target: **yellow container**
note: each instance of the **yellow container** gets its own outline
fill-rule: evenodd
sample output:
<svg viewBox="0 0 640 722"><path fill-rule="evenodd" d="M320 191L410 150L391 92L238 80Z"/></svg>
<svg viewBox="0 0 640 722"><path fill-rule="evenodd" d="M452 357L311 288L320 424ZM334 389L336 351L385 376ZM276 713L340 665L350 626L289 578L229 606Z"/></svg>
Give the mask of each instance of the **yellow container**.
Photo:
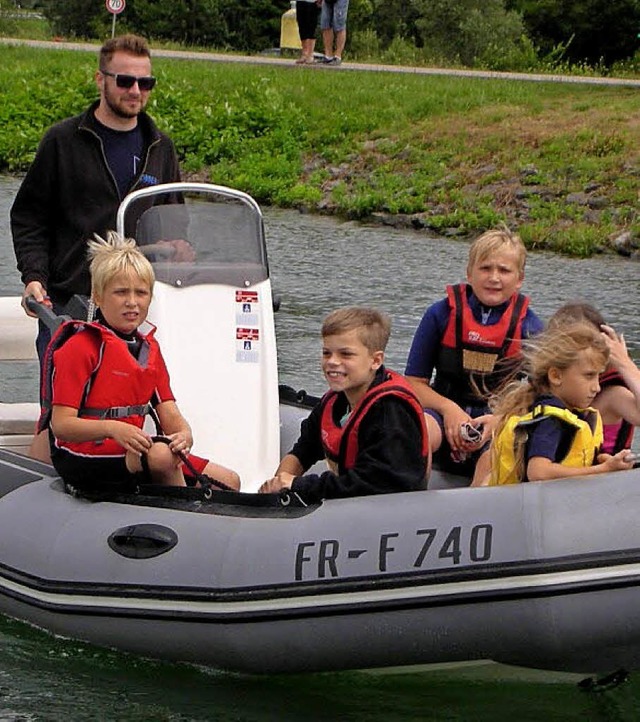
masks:
<svg viewBox="0 0 640 722"><path fill-rule="evenodd" d="M295 0L292 0L290 9L283 13L281 20L280 49L299 49L302 47L296 18Z"/></svg>

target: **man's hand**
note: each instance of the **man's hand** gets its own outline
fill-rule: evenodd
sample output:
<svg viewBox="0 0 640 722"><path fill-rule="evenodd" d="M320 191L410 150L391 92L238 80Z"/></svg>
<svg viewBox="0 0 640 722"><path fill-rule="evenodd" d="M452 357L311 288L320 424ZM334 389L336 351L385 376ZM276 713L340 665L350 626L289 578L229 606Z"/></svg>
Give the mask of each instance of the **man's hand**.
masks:
<svg viewBox="0 0 640 722"><path fill-rule="evenodd" d="M47 307L52 308L52 304L43 285L38 281L32 281L27 284L23 292L21 304L27 315L32 317L37 318L37 314L29 309L25 300L32 295L36 302L45 304Z"/></svg>
<svg viewBox="0 0 640 722"><path fill-rule="evenodd" d="M169 246L172 250L171 260L178 262L192 262L196 259L196 254L194 249L188 241L181 239L177 239L173 240L162 240L157 242L157 246Z"/></svg>

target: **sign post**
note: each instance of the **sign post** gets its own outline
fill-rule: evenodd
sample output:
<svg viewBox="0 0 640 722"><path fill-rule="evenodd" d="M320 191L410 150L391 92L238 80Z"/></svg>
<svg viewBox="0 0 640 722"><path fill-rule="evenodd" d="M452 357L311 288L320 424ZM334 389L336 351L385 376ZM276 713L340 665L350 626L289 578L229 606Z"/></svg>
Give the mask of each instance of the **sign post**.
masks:
<svg viewBox="0 0 640 722"><path fill-rule="evenodd" d="M112 39L115 35L116 16L122 12L125 8L126 4L126 0L105 0L105 4L106 8L112 15Z"/></svg>

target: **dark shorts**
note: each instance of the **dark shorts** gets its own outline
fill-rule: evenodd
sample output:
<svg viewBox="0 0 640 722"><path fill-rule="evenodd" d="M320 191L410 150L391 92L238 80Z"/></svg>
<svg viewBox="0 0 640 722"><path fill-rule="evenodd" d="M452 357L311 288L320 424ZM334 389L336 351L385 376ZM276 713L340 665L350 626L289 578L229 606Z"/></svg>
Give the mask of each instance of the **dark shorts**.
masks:
<svg viewBox="0 0 640 722"><path fill-rule="evenodd" d="M125 457L102 457L92 458L88 456L77 456L55 446L52 450L52 463L58 473L68 484L82 488L102 488L106 487L123 488L131 484L145 483L145 475L141 473L132 474L126 467Z"/></svg>
<svg viewBox="0 0 640 722"><path fill-rule="evenodd" d="M320 7L314 2L307 2L298 0L296 3L296 18L298 26L300 38L302 40L315 39L318 22L318 18L320 13Z"/></svg>

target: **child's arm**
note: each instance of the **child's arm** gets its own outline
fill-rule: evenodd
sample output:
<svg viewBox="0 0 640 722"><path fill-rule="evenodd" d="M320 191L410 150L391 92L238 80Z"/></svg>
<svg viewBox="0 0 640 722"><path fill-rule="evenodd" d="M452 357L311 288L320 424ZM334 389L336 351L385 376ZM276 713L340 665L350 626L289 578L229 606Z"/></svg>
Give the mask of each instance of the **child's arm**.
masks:
<svg viewBox="0 0 640 722"><path fill-rule="evenodd" d="M301 422L300 435L292 450L283 457L273 477L264 482L259 489L258 493L270 493L277 492L284 488L290 488L294 478L301 475L317 461L324 456L321 441L320 419L321 413L320 404L317 404L306 419Z"/></svg>
<svg viewBox="0 0 640 722"><path fill-rule="evenodd" d="M169 447L172 452L177 453L182 452L189 453L193 444L193 440L191 428L179 409L175 401L164 401L157 405L156 409L164 434L171 440Z"/></svg>
<svg viewBox="0 0 640 722"><path fill-rule="evenodd" d="M274 477L264 482L260 488L258 493L272 493L277 492L284 488L290 488L294 478L303 474L305 469L298 458L293 453L288 453L281 461L275 473Z"/></svg>
<svg viewBox="0 0 640 722"><path fill-rule="evenodd" d="M293 453L288 453L281 461L274 475L274 476L278 476L281 474L287 474L293 477L303 474L305 470L299 459Z"/></svg>
<svg viewBox="0 0 640 722"><path fill-rule="evenodd" d="M621 375L627 387L614 386L604 389L596 398L594 404L607 419L611 416L617 419L622 418L635 426L640 425L640 371L629 355L623 335L618 336L613 328L605 325L601 328L610 351L610 362Z"/></svg>
<svg viewBox="0 0 640 722"><path fill-rule="evenodd" d="M115 420L108 420L79 418L77 409L60 405L54 405L52 411L51 428L54 435L62 441L73 442L100 441L106 438L112 438L128 451L140 453L149 449L152 444L150 437L142 429L127 423Z"/></svg>
<svg viewBox="0 0 640 722"><path fill-rule="evenodd" d="M423 408L433 409L443 417L445 434L452 449L457 450L465 449L466 445L461 436L461 428L464 423L473 422L472 417L453 401L441 395L431 387L426 379L413 376L406 376Z"/></svg>
<svg viewBox="0 0 640 722"><path fill-rule="evenodd" d="M543 481L578 476L584 476L633 468L633 459L628 450L623 450L614 455L602 454L598 455L598 463L588 467L570 467L552 461L544 457L533 457L529 459L527 466L527 476L530 481Z"/></svg>

